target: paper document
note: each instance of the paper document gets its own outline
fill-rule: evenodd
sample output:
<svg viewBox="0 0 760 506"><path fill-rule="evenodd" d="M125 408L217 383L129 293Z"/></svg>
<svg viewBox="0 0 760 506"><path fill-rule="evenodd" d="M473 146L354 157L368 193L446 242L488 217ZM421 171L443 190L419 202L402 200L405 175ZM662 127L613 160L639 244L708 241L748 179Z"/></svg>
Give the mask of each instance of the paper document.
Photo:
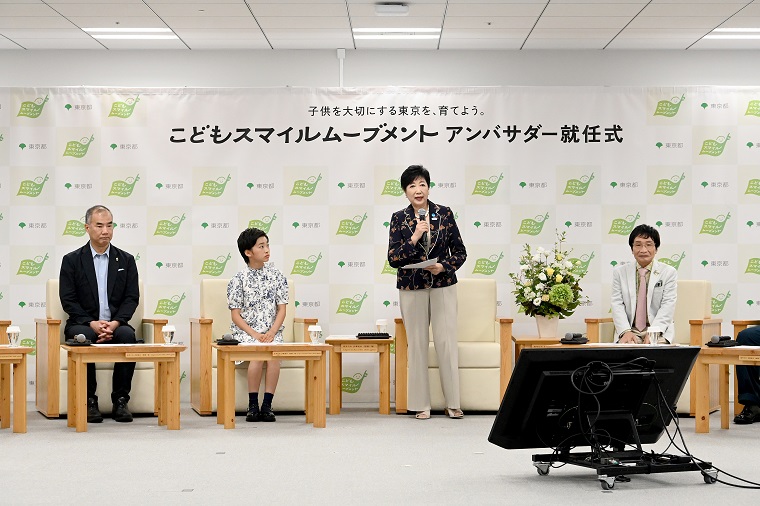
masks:
<svg viewBox="0 0 760 506"><path fill-rule="evenodd" d="M434 265L437 263L437 257L421 262L404 266L400 268L406 269L423 268Z"/></svg>

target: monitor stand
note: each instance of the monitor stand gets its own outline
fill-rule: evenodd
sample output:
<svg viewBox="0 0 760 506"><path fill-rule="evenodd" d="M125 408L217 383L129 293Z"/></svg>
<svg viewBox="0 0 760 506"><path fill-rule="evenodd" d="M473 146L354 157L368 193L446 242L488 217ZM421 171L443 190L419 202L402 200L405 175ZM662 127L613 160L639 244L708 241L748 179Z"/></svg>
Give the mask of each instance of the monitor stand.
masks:
<svg viewBox="0 0 760 506"><path fill-rule="evenodd" d="M627 426L631 429L636 449L625 450L622 444L611 444L613 451L603 449L598 437L591 433L589 443L591 452L570 452L568 447L558 448L556 452L549 454L534 454L531 459L539 475L548 475L553 463L571 464L596 470L602 489L607 490L613 489L616 481L625 482L631 480L624 475L665 473L691 471L700 471L703 476L705 483L712 484L717 481L718 472L710 462L695 463L691 457L662 454L647 453L642 449L638 432L632 413L628 412L613 411L600 413L594 420L589 420L589 426L603 426L613 424L618 427Z"/></svg>

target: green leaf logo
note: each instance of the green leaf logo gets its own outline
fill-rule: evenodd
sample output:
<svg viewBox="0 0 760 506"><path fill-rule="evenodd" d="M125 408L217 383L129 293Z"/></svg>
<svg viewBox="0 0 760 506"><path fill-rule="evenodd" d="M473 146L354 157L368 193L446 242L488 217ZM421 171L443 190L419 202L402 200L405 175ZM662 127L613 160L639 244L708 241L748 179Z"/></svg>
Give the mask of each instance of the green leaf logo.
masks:
<svg viewBox="0 0 760 506"><path fill-rule="evenodd" d="M346 183L340 182L336 185L341 189L347 185L344 184Z"/></svg>
<svg viewBox="0 0 760 506"><path fill-rule="evenodd" d="M170 299L160 299L154 312L156 314L161 314L169 316L174 316L178 311L182 302L185 298L185 292L180 296L175 295Z"/></svg>
<svg viewBox="0 0 760 506"><path fill-rule="evenodd" d="M703 260L703 261L699 263L704 267L707 267L705 266L709 265L709 262L707 260Z"/></svg>
<svg viewBox="0 0 760 506"><path fill-rule="evenodd" d="M760 179L750 179L746 188L745 193L746 194L756 195L760 196Z"/></svg>
<svg viewBox="0 0 760 506"><path fill-rule="evenodd" d="M65 227L64 231L62 235L68 235L76 237L81 237L85 235L86 231L85 227L84 218L79 219L81 220L68 220Z"/></svg>
<svg viewBox="0 0 760 506"><path fill-rule="evenodd" d="M314 272L317 266L318 262L322 257L321 251L316 258L313 254L306 259L296 259L292 268L291 273L293 275L311 276Z"/></svg>
<svg viewBox="0 0 760 506"><path fill-rule="evenodd" d="M679 99L678 97L674 97L670 100L663 100L658 102L656 109L654 113L654 117L658 115L668 117L674 117L678 112L681 104L685 98L685 94Z"/></svg>
<svg viewBox="0 0 760 506"><path fill-rule="evenodd" d="M180 228L181 224L185 219L185 213L180 217L174 217L170 220L160 220L157 224L156 229L153 235L159 235L168 237L172 237L176 235Z"/></svg>
<svg viewBox="0 0 760 506"><path fill-rule="evenodd" d="M158 263L157 261L155 265L160 269L164 264L163 263L159 261Z"/></svg>
<svg viewBox="0 0 760 506"><path fill-rule="evenodd" d="M637 213L635 217L630 215L625 218L613 219L610 230L608 234L628 235L633 229L637 221L640 217L640 213Z"/></svg>
<svg viewBox="0 0 760 506"><path fill-rule="evenodd" d="M731 295L730 291L725 294L721 293L711 299L711 312L716 315L721 313L724 308L725 304L727 300Z"/></svg>
<svg viewBox="0 0 760 506"><path fill-rule="evenodd" d="M481 222L477 221L476 221L472 224L477 228L479 228L482 224Z"/></svg>
<svg viewBox="0 0 760 506"><path fill-rule="evenodd" d="M706 155L716 157L722 154L726 144L731 137L729 133L726 137L720 136L715 140L708 139L704 141L699 155Z"/></svg>
<svg viewBox="0 0 760 506"><path fill-rule="evenodd" d="M45 258L38 256L33 259L26 259L21 261L16 275L24 275L32 277L39 275L42 269L45 262L49 257L47 252L44 257Z"/></svg>
<svg viewBox="0 0 760 506"><path fill-rule="evenodd" d="M527 184L527 183L523 181L524 182L520 182L519 185L522 189L523 188L528 185Z"/></svg>
<svg viewBox="0 0 760 506"><path fill-rule="evenodd" d="M163 186L163 184L159 182L160 183L156 183L155 187L160 190Z"/></svg>
<svg viewBox="0 0 760 506"><path fill-rule="evenodd" d="M489 276L494 274L500 261L504 256L502 251L498 256L496 255L492 255L488 258L479 258L476 262L475 266L473 270L473 274L480 274Z"/></svg>
<svg viewBox="0 0 760 506"><path fill-rule="evenodd" d="M661 262L671 266L677 270L680 266L681 262L685 257L685 250L680 255L676 254L668 258L661 258L660 261Z"/></svg>
<svg viewBox="0 0 760 506"><path fill-rule="evenodd" d="M71 188L72 186L72 184L68 182L63 186L67 189L67 190Z"/></svg>
<svg viewBox="0 0 760 506"><path fill-rule="evenodd" d="M246 184L246 186L248 189L252 189L255 185L251 182L250 182Z"/></svg>
<svg viewBox="0 0 760 506"><path fill-rule="evenodd" d="M34 349L34 351L29 352L29 355L34 356L36 355L36 340L34 339L29 338L25 338L20 341L20 345L24 347L29 347Z"/></svg>
<svg viewBox="0 0 760 506"><path fill-rule="evenodd" d="M588 270L589 265L591 261L595 255L593 251L590 255L583 255L579 258L567 258L573 265L571 272L579 278L581 278L585 276Z"/></svg>
<svg viewBox="0 0 760 506"><path fill-rule="evenodd" d="M297 222L293 222L292 225L294 228L295 229L296 229L301 225Z"/></svg>
<svg viewBox="0 0 760 506"><path fill-rule="evenodd" d="M760 258L751 258L749 261L745 271L745 273L756 274L760 275Z"/></svg>
<svg viewBox="0 0 760 506"><path fill-rule="evenodd" d="M381 275L387 274L395 276L397 275L397 271L398 269L392 267L389 263L387 259L386 259L382 270Z"/></svg>
<svg viewBox="0 0 760 506"><path fill-rule="evenodd" d="M49 178L47 173L44 178L40 177L35 178L34 181L30 180L25 180L21 182L17 195L18 196L22 196L35 197L39 196L43 188L45 183Z"/></svg>
<svg viewBox="0 0 760 506"><path fill-rule="evenodd" d="M25 149L26 145L25 143L20 143L19 146L21 150L22 148L22 152Z"/></svg>
<svg viewBox="0 0 760 506"><path fill-rule="evenodd" d="M17 225L23 230L23 228L27 226L25 222L21 222Z"/></svg>
<svg viewBox="0 0 760 506"><path fill-rule="evenodd" d="M113 103L108 117L116 117L125 119L130 117L134 110L136 103L139 102L139 94L134 99L130 98L122 102L118 101Z"/></svg>
<svg viewBox="0 0 760 506"><path fill-rule="evenodd" d="M538 216L534 219L527 218L522 220L517 234L525 234L533 236L537 236L541 233L543 226L545 222L549 216L548 212L543 216Z"/></svg>
<svg viewBox="0 0 760 506"><path fill-rule="evenodd" d="M340 300L338 309L337 309L336 313L342 313L350 315L356 315L360 310L363 302L368 296L367 291L363 295L357 294L352 298L344 298Z"/></svg>
<svg viewBox="0 0 760 506"><path fill-rule="evenodd" d="M585 195L591 182L594 178L594 172L589 176L583 176L579 179L571 179L567 181L565 189L563 194L567 194L577 196L581 196Z"/></svg>
<svg viewBox="0 0 760 506"><path fill-rule="evenodd" d="M18 304L20 308L21 307L22 308L26 306L26 302L22 301L21 300Z"/></svg>
<svg viewBox="0 0 760 506"><path fill-rule="evenodd" d="M399 180L395 179L390 179L385 182L381 195L389 195L397 197L403 195L404 192L402 188Z"/></svg>
<svg viewBox="0 0 760 506"><path fill-rule="evenodd" d="M26 101L21 104L17 117L23 116L28 117L33 119L39 117L43 110L45 104L49 99L48 94L43 98L38 98L33 101Z"/></svg>
<svg viewBox="0 0 760 506"><path fill-rule="evenodd" d="M308 180L297 180L295 181L290 195L302 196L303 197L308 197L312 196L317 186L318 183L322 178L320 173L317 178L309 177Z"/></svg>
<svg viewBox="0 0 760 506"><path fill-rule="evenodd" d="M341 220L337 231L335 235L340 235L355 236L361 231L362 225L367 218L367 213L365 212L363 216L356 216L352 219L347 219Z"/></svg>
<svg viewBox="0 0 760 506"><path fill-rule="evenodd" d="M364 373L365 374L357 373L352 377L343 377L341 381L341 388L342 392L350 393L354 393L358 392L361 387L363 380L368 376L368 372L366 369Z"/></svg>
<svg viewBox="0 0 760 506"><path fill-rule="evenodd" d="M227 263L232 256L228 253L226 257L222 256L217 257L217 259L208 259L204 260L201 270L199 274L202 275L219 276L223 273Z"/></svg>
<svg viewBox="0 0 760 506"><path fill-rule="evenodd" d="M231 179L231 175L228 174L227 178L221 177L216 180L217 181L210 180L203 183L202 189L199 196L209 196L214 198L218 198L222 195L225 189L226 185Z"/></svg>
<svg viewBox="0 0 760 506"><path fill-rule="evenodd" d="M496 191L498 187L499 183L503 178L503 172L498 176L491 176L488 180L484 179L477 180L472 194L475 195L492 196Z"/></svg>
<svg viewBox="0 0 760 506"><path fill-rule="evenodd" d="M132 193L137 182L140 178L138 173L134 178L129 177L125 180L115 180L112 184L108 196L115 196L124 198L128 198Z"/></svg>
<svg viewBox="0 0 760 506"><path fill-rule="evenodd" d="M94 134L89 139L85 138L80 139L80 141L68 141L63 156L70 156L76 158L83 158L87 154L89 147L94 139Z"/></svg>
<svg viewBox="0 0 760 506"><path fill-rule="evenodd" d="M745 115L751 115L760 117L760 100L751 100L748 104L747 109L745 113Z"/></svg>
<svg viewBox="0 0 760 506"><path fill-rule="evenodd" d="M117 144L113 143L108 146L113 150L115 150L118 146Z"/></svg>
<svg viewBox="0 0 760 506"><path fill-rule="evenodd" d="M663 145L663 143L662 142L658 142L655 144L658 149L660 149Z"/></svg>
<svg viewBox="0 0 760 506"><path fill-rule="evenodd" d="M342 260L338 262L337 265L342 268L343 267L346 265L345 262L343 262Z"/></svg>
<svg viewBox="0 0 760 506"><path fill-rule="evenodd" d="M719 235L723 232L725 225L727 221L730 217L730 212L726 215L719 215L716 219L708 218L703 221L702 227L699 233L704 234L715 235L715 236Z"/></svg>
<svg viewBox="0 0 760 506"><path fill-rule="evenodd" d="M263 231L268 234L270 230L273 221L276 220L276 212L271 216L264 216L261 220L255 219L249 221L248 228L257 228Z"/></svg>
<svg viewBox="0 0 760 506"><path fill-rule="evenodd" d="M709 105L706 103L704 102L699 106L703 108L703 110L707 110L706 109Z"/></svg>
<svg viewBox="0 0 760 506"><path fill-rule="evenodd" d="M72 109L72 105L67 103L64 107L67 111L70 111Z"/></svg>
<svg viewBox="0 0 760 506"><path fill-rule="evenodd" d="M674 196L677 192L680 186L680 184L685 178L685 172L679 177L675 175L669 179L659 179L656 189L654 193L655 195L659 194L667 196Z"/></svg>

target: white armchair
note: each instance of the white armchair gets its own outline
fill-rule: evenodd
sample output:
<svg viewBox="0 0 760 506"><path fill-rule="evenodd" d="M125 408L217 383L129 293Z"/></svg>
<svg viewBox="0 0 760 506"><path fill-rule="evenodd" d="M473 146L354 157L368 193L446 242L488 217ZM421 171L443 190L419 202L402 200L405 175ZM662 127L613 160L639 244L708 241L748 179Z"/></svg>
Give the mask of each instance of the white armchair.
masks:
<svg viewBox="0 0 760 506"><path fill-rule="evenodd" d="M721 335L721 326L722 320L712 318L711 309L711 282L704 280L688 280L678 279L677 284L677 302L674 317L675 333L674 344L679 344L701 346L709 340L712 335ZM590 318L585 320L587 327L587 336L590 342L614 343L615 339L612 318ZM677 412L694 416L695 412L695 396L696 386L693 381L688 381L676 407ZM719 408L718 393L718 381L717 366L712 366L715 370L711 370L710 381L710 412Z"/></svg>
<svg viewBox="0 0 760 506"><path fill-rule="evenodd" d="M62 324L68 317L61 304L59 294L59 279L48 279L46 286L46 318L35 319L37 351L36 358L36 406L38 411L47 417L58 417L67 413L67 404L68 366L66 353L59 346L65 342ZM156 383L155 378L156 371L152 362L138 362L133 376L129 407L133 413L157 413L155 398ZM135 330L136 338L147 343L163 343L161 328L167 323L167 319L155 319L145 318L143 283L139 280L140 300L130 324ZM113 367L113 363L96 363L98 405L101 411L108 412L112 410L111 398Z"/></svg>
<svg viewBox="0 0 760 506"><path fill-rule="evenodd" d="M459 279L457 284L458 322L457 327L461 408L466 411L497 411L511 375L511 357L512 319L496 318L497 293L495 279ZM408 405L408 372L407 337L402 318L395 318L396 359L396 413L406 413ZM431 409L443 409L445 403L440 382L437 357L431 335L428 354Z"/></svg>
<svg viewBox="0 0 760 506"><path fill-rule="evenodd" d="M194 410L202 415L209 415L217 411L217 355L211 346L213 341L217 340L230 331L231 318L227 303L227 286L230 279L203 279L200 286L200 318L190 318L191 330L191 404ZM305 411L305 361L291 361L283 360L275 398L275 409L282 411ZM284 324L283 338L285 342L309 342L307 326L317 324L317 319L295 318L295 302L293 281L288 280L289 297ZM236 392L235 411L244 411L248 408L247 362L236 366L235 375ZM262 377L262 386L265 378L265 373Z"/></svg>

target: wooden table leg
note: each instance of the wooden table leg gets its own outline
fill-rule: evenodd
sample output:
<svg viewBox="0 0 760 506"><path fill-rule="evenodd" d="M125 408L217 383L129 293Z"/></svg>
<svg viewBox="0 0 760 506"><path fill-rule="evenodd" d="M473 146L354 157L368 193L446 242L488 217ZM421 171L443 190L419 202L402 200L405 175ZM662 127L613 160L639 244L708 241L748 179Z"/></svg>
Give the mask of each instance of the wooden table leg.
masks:
<svg viewBox="0 0 760 506"><path fill-rule="evenodd" d="M13 387L14 395L13 418L13 433L27 433L26 412L26 383L27 379L26 366L26 355L22 353L22 357L18 364L14 364L13 371Z"/></svg>
<svg viewBox="0 0 760 506"><path fill-rule="evenodd" d="M76 373L75 380L75 393L74 404L76 412L75 415L76 432L87 432L87 381L86 376L87 374L86 365L83 361L81 355L78 355L75 361L75 369Z"/></svg>
<svg viewBox="0 0 760 506"><path fill-rule="evenodd" d="M230 358L229 354L223 353L221 358L226 364L222 380L224 383L222 392L224 397L223 401L224 405L224 425L225 429L235 429L235 372L234 361Z"/></svg>
<svg viewBox="0 0 760 506"><path fill-rule="evenodd" d="M390 344L386 345L379 345L379 410L380 414L390 414Z"/></svg>
<svg viewBox="0 0 760 506"><path fill-rule="evenodd" d="M314 368L312 360L305 360L305 413L306 423L313 423L314 417Z"/></svg>
<svg viewBox="0 0 760 506"><path fill-rule="evenodd" d="M701 360L698 356L693 369L693 375L696 385L695 429L697 433L709 433L709 365Z"/></svg>
<svg viewBox="0 0 760 506"><path fill-rule="evenodd" d="M180 378L179 367L179 354L177 353L173 359L165 364L165 378L163 383L164 399L164 409L166 413L168 430L180 430L180 395L179 388Z"/></svg>
<svg viewBox="0 0 760 506"><path fill-rule="evenodd" d="M11 386L11 367L10 363L0 364L0 428L9 428L11 420L10 418L11 406L10 396Z"/></svg>
<svg viewBox="0 0 760 506"><path fill-rule="evenodd" d="M719 364L719 400L721 415L721 429L729 429L729 371L729 364Z"/></svg>
<svg viewBox="0 0 760 506"><path fill-rule="evenodd" d="M76 427L76 404L75 400L76 396L76 365L74 361L73 356L70 352L67 352L67 424L68 427Z"/></svg>
<svg viewBox="0 0 760 506"><path fill-rule="evenodd" d="M313 402L314 412L314 427L323 429L326 425L326 358L323 352L314 364L315 374Z"/></svg>
<svg viewBox="0 0 760 506"><path fill-rule="evenodd" d="M225 419L224 406L224 384L223 380L226 369L226 365L222 358L221 350L216 350L217 356L217 394L216 398L217 416L217 424L223 424Z"/></svg>
<svg viewBox="0 0 760 506"><path fill-rule="evenodd" d="M166 403L167 389L165 388L166 382L166 372L167 366L166 362L159 361L155 363L156 369L156 375L155 373L156 383L154 392L155 398L154 407L157 411L158 421L158 425L161 426L167 425L167 407Z"/></svg>
<svg viewBox="0 0 760 506"><path fill-rule="evenodd" d="M407 413L408 407L408 350L406 346L399 346L399 341L396 341L395 381L395 410L397 414L403 414Z"/></svg>
<svg viewBox="0 0 760 506"><path fill-rule="evenodd" d="M342 376L342 353L336 352L335 347L334 345L333 348L330 352L329 379L330 396L329 411L330 416L339 414L342 407L342 390L341 386Z"/></svg>

